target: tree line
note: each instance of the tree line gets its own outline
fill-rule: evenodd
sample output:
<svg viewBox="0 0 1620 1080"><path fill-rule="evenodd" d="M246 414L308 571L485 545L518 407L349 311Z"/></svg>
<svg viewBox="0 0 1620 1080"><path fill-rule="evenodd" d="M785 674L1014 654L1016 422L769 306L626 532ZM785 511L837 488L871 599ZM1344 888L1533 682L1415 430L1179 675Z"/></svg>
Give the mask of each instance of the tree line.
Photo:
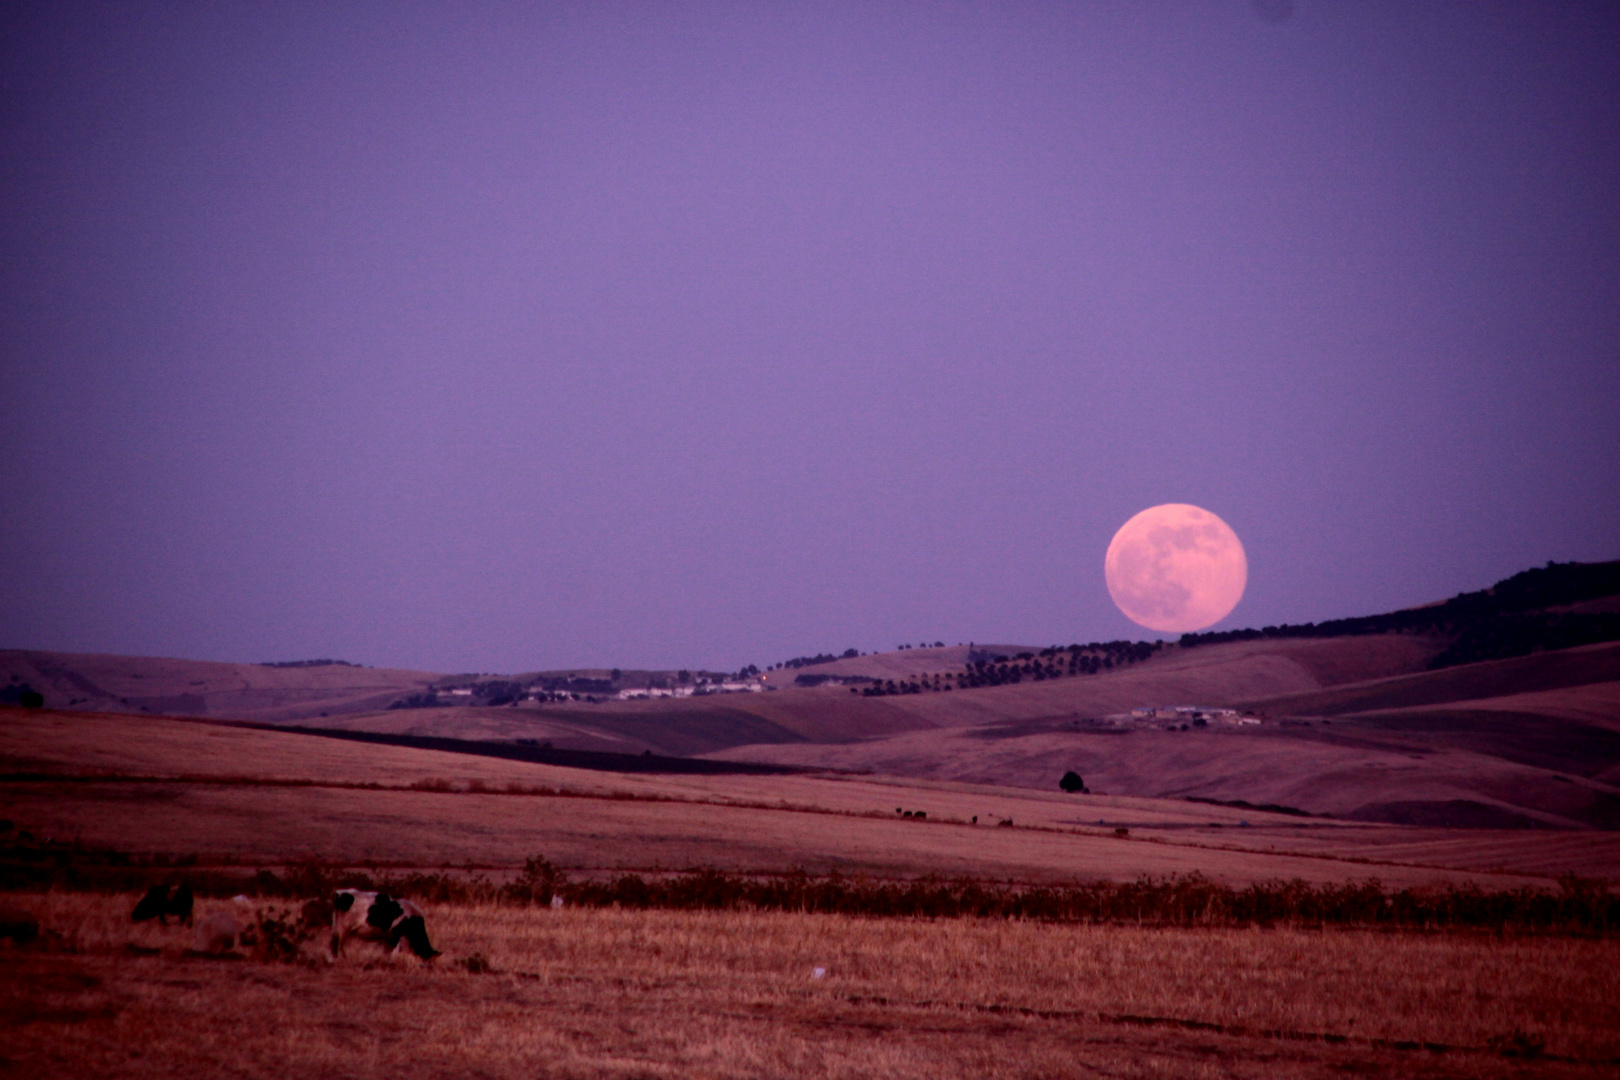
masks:
<svg viewBox="0 0 1620 1080"><path fill-rule="evenodd" d="M829 663L842 659L858 658L860 654L856 648L850 648L836 656L830 653L823 653L812 656L795 657L774 665L772 669L795 669Z"/></svg>
<svg viewBox="0 0 1620 1080"><path fill-rule="evenodd" d="M969 662L961 671L912 676L898 680L880 680L867 687L850 691L869 697L939 692L1042 681L1099 674L1146 660L1163 647L1163 642L1134 642L1117 640L1042 649L1038 652L1021 652L1012 657L975 650L969 652Z"/></svg>

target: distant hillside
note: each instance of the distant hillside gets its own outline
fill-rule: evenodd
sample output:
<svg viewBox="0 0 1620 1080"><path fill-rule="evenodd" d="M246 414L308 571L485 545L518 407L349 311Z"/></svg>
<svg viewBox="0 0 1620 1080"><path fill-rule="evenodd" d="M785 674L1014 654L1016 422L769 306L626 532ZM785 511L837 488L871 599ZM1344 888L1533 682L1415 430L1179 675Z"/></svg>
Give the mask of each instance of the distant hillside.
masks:
<svg viewBox="0 0 1620 1080"><path fill-rule="evenodd" d="M362 668L335 662L263 665L13 651L0 653L0 701L61 709L241 719L405 740L472 740L520 749L527 756L578 753L691 757L1050 789L1071 768L1094 790L1118 795L1204 799L1366 820L1496 828L1620 828L1620 563L1549 565L1431 606L1331 622L1193 635L1172 643L1115 641L1058 646L934 645L866 655L821 653L733 673L596 669L455 675Z"/></svg>
<svg viewBox="0 0 1620 1080"><path fill-rule="evenodd" d="M88 711L190 716L282 722L380 710L401 696L422 690L437 676L426 672L361 667L338 661L244 664L163 658L0 650L0 702L5 700L4 688L31 688L49 708Z"/></svg>
<svg viewBox="0 0 1620 1080"><path fill-rule="evenodd" d="M1573 687L1620 680L1620 642L1600 644L1341 685L1309 692L1243 700L1237 704L1271 717L1330 717L1373 710L1422 707Z"/></svg>
<svg viewBox="0 0 1620 1080"><path fill-rule="evenodd" d="M783 689L715 696L628 701L529 702L497 708L455 707L377 712L333 718L327 727L449 738L529 739L568 749L677 754L709 753L740 745L833 744L854 743L906 732L973 727L1007 721L1101 717L1145 705L1214 704L1308 692L1356 680L1423 671L1439 645L1408 634L1358 638L1235 643L1194 650L1167 647L1146 660L1094 673L950 690L930 684L927 692L869 697L853 686L798 687L787 677ZM896 654L881 654L858 661L879 663Z"/></svg>
<svg viewBox="0 0 1620 1080"><path fill-rule="evenodd" d="M1075 770L1093 791L1143 797L1210 799L1229 804L1284 806L1342 818L1447 827L1620 829L1620 642L1343 684L1302 693L1226 701L1266 716L1262 723L1187 730L1159 723L1119 723L1043 712L947 730L909 732L840 745L806 743L734 747L711 756L949 781L1004 784L1054 790L1064 771ZM1231 643L1209 647L1212 654L1245 648L1264 651L1412 639L1397 637ZM1097 684L1133 682L1145 690L1150 670L1118 674Z"/></svg>
<svg viewBox="0 0 1620 1080"><path fill-rule="evenodd" d="M1433 670L1487 660L1502 659L1620 639L1620 614L1612 610L1568 610L1582 603L1620 596L1620 561L1589 564L1555 562L1516 574L1485 590L1460 594L1442 603L1376 615L1312 623L1183 635L1179 643L1186 648L1242 640L1404 633L1424 634L1447 639L1447 645L1428 665Z"/></svg>

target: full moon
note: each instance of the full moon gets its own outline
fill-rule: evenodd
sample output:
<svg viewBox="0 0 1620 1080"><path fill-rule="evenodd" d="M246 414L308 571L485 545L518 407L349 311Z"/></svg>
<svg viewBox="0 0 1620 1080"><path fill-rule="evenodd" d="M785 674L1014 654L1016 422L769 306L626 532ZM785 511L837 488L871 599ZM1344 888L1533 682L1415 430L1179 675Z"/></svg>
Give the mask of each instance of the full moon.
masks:
<svg viewBox="0 0 1620 1080"><path fill-rule="evenodd" d="M1164 632L1189 632L1203 629L1226 617L1240 601L1246 585L1247 564L1243 546L1231 528L1217 515L1194 505L1173 503L1151 507L1135 515L1120 528L1109 545L1105 560L1106 583L1112 599L1126 616L1141 626Z"/></svg>

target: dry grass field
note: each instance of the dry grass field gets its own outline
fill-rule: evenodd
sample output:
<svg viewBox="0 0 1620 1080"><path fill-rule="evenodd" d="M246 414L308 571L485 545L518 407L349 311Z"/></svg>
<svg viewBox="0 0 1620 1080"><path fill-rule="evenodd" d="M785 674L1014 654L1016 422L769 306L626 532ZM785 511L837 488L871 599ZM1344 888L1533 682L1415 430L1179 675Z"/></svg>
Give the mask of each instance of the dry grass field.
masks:
<svg viewBox="0 0 1620 1080"><path fill-rule="evenodd" d="M1061 721L899 734L855 743L750 746L715 752L715 759L835 769L971 783L1049 788L1065 769L1076 769L1094 791L1166 798L1191 797L1286 806L1342 818L1494 828L1611 828L1620 823L1620 789L1615 782L1620 733L1495 711L1477 718L1465 710L1435 710L1426 715L1365 714L1297 728L1254 727L1196 732L1120 731ZM1464 805L1471 815L1456 821L1445 820L1445 808ZM1389 808L1412 803L1412 818L1397 817ZM1426 807L1436 808L1429 821L1416 814ZM1602 742L1595 753L1584 752L1589 742ZM1506 756L1489 744L1509 743ZM1528 759L1532 748L1546 753Z"/></svg>
<svg viewBox="0 0 1620 1080"><path fill-rule="evenodd" d="M35 913L44 931L31 946L0 945L0 1074L21 1076L1038 1077L1601 1076L1620 1066L1620 939L1563 935L1075 925L985 918L903 919L781 912L425 904L438 960L384 959L376 946L356 945L335 966L320 959L317 934L293 963L263 955L265 937L222 956L200 955L193 930L129 922L136 894L58 890L0 896ZM1377 877L1391 888L1472 883L1491 889L1552 886L1557 873L1620 878L1620 835L1439 830L1308 818L1178 800L1095 796L938 780L852 775L626 775L185 720L10 709L0 726L0 813L18 833L133 853L147 876L253 872L308 860L332 871L364 865L509 879L531 855L544 854L581 882L616 871L709 865L743 873L798 868L895 880L933 875L1031 884L1198 874L1233 885L1289 879L1326 884ZM247 922L297 905L200 897L198 915L229 911Z"/></svg>
<svg viewBox="0 0 1620 1080"><path fill-rule="evenodd" d="M1094 675L1027 669L1021 683L864 696L841 686L796 687L794 668L768 673L765 692L683 699L494 705L388 709L438 676L333 664L291 667L0 651L10 701L33 686L53 709L0 709L0 901L28 908L44 929L33 942L10 943L14 917L0 918L0 1076L1044 1077L1611 1076L1620 1073L1620 909L1602 883L1620 883L1620 645L1613 642L1427 671L1444 640L1400 633L1337 638L1277 637L1158 649L1139 662ZM286 936L308 898L365 880L423 903L438 960L390 959L368 944L329 964L315 927ZM184 927L132 923L137 886L195 883L201 917L231 912L258 932L220 956ZM836 660L816 673L901 679L960 669L968 650L953 646ZM1177 704L1245 707L1263 723L1133 721L1131 708ZM428 749L215 721L224 718L464 740ZM737 768L726 760L799 765L798 774L659 772L654 769ZM576 750L629 752L618 773L560 766L611 763ZM1083 774L1089 793L1057 790L1068 769Z"/></svg>
<svg viewBox="0 0 1620 1080"><path fill-rule="evenodd" d="M121 850L275 865L308 860L326 865L471 866L504 873L539 853L575 872L708 865L748 871L811 870L898 876L974 876L1018 881L1120 880L1196 872L1232 884L1296 878L1317 883L1375 876L1392 887L1471 880L1493 888L1515 888L1569 873L1620 879L1620 836L1613 833L1437 830L1306 818L1176 800L1074 795L997 786L865 776L689 776L625 775L184 721L87 714L11 712L0 733L0 815L38 835ZM896 808L927 812L927 820L902 819Z"/></svg>
<svg viewBox="0 0 1620 1080"><path fill-rule="evenodd" d="M1620 819L1620 644L1602 644L1444 669L1351 681L1333 681L1422 659L1422 639L1395 637L1233 643L1185 650L1070 688L1062 681L908 698L940 714L943 699L989 695L1023 703L1020 717L887 733L859 741L758 744L715 751L714 758L1045 788L1062 769L1074 768L1098 791L1282 805L1343 818L1479 828L1618 828ZM1260 726L1199 732L1123 731L1087 722L1102 711L1062 713L1046 707L1066 696L1140 693L1142 701L1215 701L1256 709L1269 720ZM1272 696L1243 697L1244 680L1263 668L1278 676L1286 663L1324 688ZM1202 672L1218 685L1206 699L1179 678ZM1186 698L1150 695L1185 690Z"/></svg>
<svg viewBox="0 0 1620 1080"><path fill-rule="evenodd" d="M0 1074L21 1076L766 1077L1051 1077L1612 1076L1620 1056L1620 941L1268 930L1166 930L982 920L900 920L811 915L429 906L429 926L442 957L430 964L354 949L333 966L311 957L297 964L191 954L191 931L128 923L134 896L17 896L37 912L54 943L7 955L0 995ZM246 910L230 901L204 901L198 913Z"/></svg>
<svg viewBox="0 0 1620 1080"><path fill-rule="evenodd" d="M1269 638L1157 650L1147 660L1102 673L959 690L866 697L839 686L795 687L791 668L769 674L772 691L677 699L387 709L388 701L428 685L430 673L376 671L339 665L293 668L20 652L0 653L0 668L48 687L47 701L88 712L99 702L116 712L148 715L166 710L402 736L548 745L556 749L687 756L1049 792L1066 769L1078 771L1093 791L1122 796L1283 806L1344 820L1495 830L1620 828L1620 643L1593 645L1426 671L1443 641L1409 633L1332 638ZM1257 727L1170 733L1160 724L1126 733L1104 718L1141 705L1231 705L1258 711L1267 721ZM815 665L816 674L905 676L952 669L967 659L966 647L906 650ZM1070 815L1070 826L1118 817Z"/></svg>

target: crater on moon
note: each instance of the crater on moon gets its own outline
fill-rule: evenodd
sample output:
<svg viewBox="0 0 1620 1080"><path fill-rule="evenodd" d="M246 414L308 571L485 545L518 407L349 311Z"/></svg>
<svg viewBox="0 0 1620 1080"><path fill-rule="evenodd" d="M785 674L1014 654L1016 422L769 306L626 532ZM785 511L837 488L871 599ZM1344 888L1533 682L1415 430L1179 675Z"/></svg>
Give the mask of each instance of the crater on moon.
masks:
<svg viewBox="0 0 1620 1080"><path fill-rule="evenodd" d="M1162 504L1136 514L1120 528L1109 545L1105 560L1105 577L1111 597L1125 615L1138 624L1157 631L1181 633L1203 629L1226 617L1240 601L1246 585L1247 565L1243 546L1233 531L1219 516L1191 504Z"/></svg>

